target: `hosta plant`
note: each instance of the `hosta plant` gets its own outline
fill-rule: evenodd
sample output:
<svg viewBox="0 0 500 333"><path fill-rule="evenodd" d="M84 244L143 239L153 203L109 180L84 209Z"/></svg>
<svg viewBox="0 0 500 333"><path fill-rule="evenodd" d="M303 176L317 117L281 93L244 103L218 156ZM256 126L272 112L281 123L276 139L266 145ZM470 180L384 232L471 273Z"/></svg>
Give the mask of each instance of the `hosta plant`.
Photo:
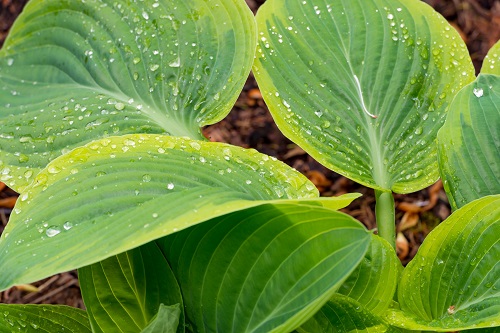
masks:
<svg viewBox="0 0 500 333"><path fill-rule="evenodd" d="M243 0L184 1L160 0L89 0L83 1L31 0L13 27L0 54L0 179L21 194L10 220L0 239L0 290L77 268L86 311L60 306L0 305L0 330L34 332L322 332L427 330L449 331L500 326L500 260L499 118L498 46L491 51L482 73L476 80L466 48L453 28L428 6L416 0L293 1L267 0L255 19ZM334 198L320 198L314 185L301 174L272 157L250 150L205 140L199 128L219 121L229 112L252 66L260 88L279 128L325 166L376 190L378 237L350 216L336 211L360 196L354 193ZM403 269L394 252L394 193L418 191L436 181L440 172L455 212L427 237L415 259Z"/></svg>

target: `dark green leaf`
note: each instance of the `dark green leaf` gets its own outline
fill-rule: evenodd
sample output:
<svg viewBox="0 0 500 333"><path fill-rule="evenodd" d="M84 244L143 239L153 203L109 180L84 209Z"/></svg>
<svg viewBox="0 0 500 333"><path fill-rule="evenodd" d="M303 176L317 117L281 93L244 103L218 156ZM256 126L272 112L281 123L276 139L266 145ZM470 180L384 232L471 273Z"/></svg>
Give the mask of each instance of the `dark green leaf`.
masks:
<svg viewBox="0 0 500 333"><path fill-rule="evenodd" d="M88 318L87 313L82 310L66 306L44 305L28 305L0 304L0 332L14 332L47 333L65 332L78 333L88 333L92 332Z"/></svg>
<svg viewBox="0 0 500 333"><path fill-rule="evenodd" d="M337 294L323 306L319 312L312 318L298 329L298 333L345 333L349 332L354 333L360 332L375 333L395 333L401 331L397 328L393 327L366 309L359 303L348 297Z"/></svg>
<svg viewBox="0 0 500 333"><path fill-rule="evenodd" d="M141 333L172 333L179 332L179 318L181 314L181 309L179 304L171 306L166 306L161 303L159 311L148 326L143 330L142 329Z"/></svg>
<svg viewBox="0 0 500 333"><path fill-rule="evenodd" d="M181 320L178 333L184 332L184 317L180 311L183 303L180 289L167 261L154 241L132 250L117 255L95 264L79 269L79 278L83 297L92 325L94 333L103 332L125 332L136 333L146 328L160 310L161 314L158 318L158 322L163 322L163 316L168 317L169 310L163 309L162 304L181 304L178 308L177 323Z"/></svg>
<svg viewBox="0 0 500 333"><path fill-rule="evenodd" d="M361 260L370 244L370 235L360 223L347 215L316 206L281 203L250 208L223 216L162 239L167 257L180 284L186 307L186 317L194 326L197 332L241 333L246 332L290 332L311 317L330 298Z"/></svg>
<svg viewBox="0 0 500 333"><path fill-rule="evenodd" d="M376 235L372 235L371 246L363 259L356 269L341 287L338 292L358 302L363 306L365 310L377 315L385 311L392 302L398 281L402 266L394 250L388 242Z"/></svg>

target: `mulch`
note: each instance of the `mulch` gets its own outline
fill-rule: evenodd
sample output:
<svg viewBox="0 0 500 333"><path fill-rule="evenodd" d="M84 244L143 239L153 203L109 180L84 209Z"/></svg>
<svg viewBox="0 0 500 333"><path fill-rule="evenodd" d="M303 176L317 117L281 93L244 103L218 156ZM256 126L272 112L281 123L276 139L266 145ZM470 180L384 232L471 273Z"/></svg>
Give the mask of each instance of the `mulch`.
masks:
<svg viewBox="0 0 500 333"><path fill-rule="evenodd" d="M354 201L348 208L343 210L363 223L370 229L376 228L374 212L375 199L373 190L361 186L327 169L315 161L299 147L284 137L273 122L254 79L251 74L231 113L221 122L203 129L205 136L211 140L230 143L241 147L254 148L261 152L278 158L306 175L318 188L323 196L331 196L351 192L363 193L363 197ZM409 195L395 195L398 236L398 254L403 264L408 263L415 254L427 234L450 214L450 209L441 181L426 189ZM500 37L500 0L424 0L438 11L457 29L467 45L477 72L479 71L482 61L487 52ZM27 286L20 286L0 293L0 303L64 304L84 308L75 271L57 275ZM2 44L12 23L24 6L27 0L0 0L0 47ZM0 183L0 233L6 224L13 206L17 197L16 193ZM246 0L251 9L255 12L264 0Z"/></svg>

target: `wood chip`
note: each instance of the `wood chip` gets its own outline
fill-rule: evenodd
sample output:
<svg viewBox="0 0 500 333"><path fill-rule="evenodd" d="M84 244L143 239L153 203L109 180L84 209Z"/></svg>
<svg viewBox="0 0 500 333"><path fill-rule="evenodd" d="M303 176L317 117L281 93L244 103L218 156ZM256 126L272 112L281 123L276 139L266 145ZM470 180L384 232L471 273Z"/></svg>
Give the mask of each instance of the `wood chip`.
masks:
<svg viewBox="0 0 500 333"><path fill-rule="evenodd" d="M7 197L9 198L1 199L0 200L0 207L3 207L12 209L14 206L17 200L17 197Z"/></svg>

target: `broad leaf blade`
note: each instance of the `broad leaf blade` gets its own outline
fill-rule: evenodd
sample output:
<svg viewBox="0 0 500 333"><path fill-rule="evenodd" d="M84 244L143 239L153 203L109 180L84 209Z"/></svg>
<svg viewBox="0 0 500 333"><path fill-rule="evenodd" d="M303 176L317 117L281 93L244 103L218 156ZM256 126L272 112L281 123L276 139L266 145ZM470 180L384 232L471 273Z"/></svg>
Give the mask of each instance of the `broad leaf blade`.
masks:
<svg viewBox="0 0 500 333"><path fill-rule="evenodd" d="M367 332L371 333L396 332L400 332L399 329L391 326L382 319L376 316L371 312L364 308L361 304L350 298L342 295L337 294L331 299L312 318L298 329L298 333L328 333Z"/></svg>
<svg viewBox="0 0 500 333"><path fill-rule="evenodd" d="M344 214L316 206L283 204L256 207L226 215L162 239L167 257L180 284L186 307L186 316L198 332L290 332L312 316L333 294L361 260L370 243L370 234L354 219Z"/></svg>
<svg viewBox="0 0 500 333"><path fill-rule="evenodd" d="M28 305L0 304L0 332L57 332L88 333L92 332L88 318L87 313L82 310L66 306L44 305Z"/></svg>
<svg viewBox="0 0 500 333"><path fill-rule="evenodd" d="M420 1L378 0L337 0L327 3L315 0L303 1L268 0L257 14L259 40L254 72L265 99L276 122L285 135L298 144L325 166L362 184L379 190L406 193L419 190L435 182L438 177L437 149L433 143L446 115L446 109L459 89L474 79L474 70L465 45L456 31L440 16L427 5Z"/></svg>
<svg viewBox="0 0 500 333"><path fill-rule="evenodd" d="M259 205L267 201L287 198L315 200L319 193L308 179L283 163L255 151L223 144L156 135L130 135L121 137L112 137L93 142L62 156L50 163L20 197L9 222L0 239L0 291L14 284L28 283L56 273L88 265L217 216L248 207Z"/></svg>
<svg viewBox="0 0 500 333"><path fill-rule="evenodd" d="M451 205L455 209L460 207L474 200L490 194L500 194L500 76L480 74L477 80L460 91L451 105L447 120L438 135L439 151L439 162L441 177Z"/></svg>
<svg viewBox="0 0 500 333"><path fill-rule="evenodd" d="M158 312L151 322L141 333L173 333L178 332L179 326L179 318L181 314L181 308L178 304L171 306L166 306L161 304Z"/></svg>
<svg viewBox="0 0 500 333"><path fill-rule="evenodd" d="M500 326L500 243L498 235L500 234L500 195L494 195L473 201L455 212L445 221L430 233L420 248L416 256L405 269L398 290L398 300L402 309L389 311L388 318L392 324L409 329L420 330L449 331Z"/></svg>
<svg viewBox="0 0 500 333"><path fill-rule="evenodd" d="M255 50L255 20L246 3L241 0L189 1L155 0L140 1L112 0L65 1L53 0L34 0L29 3L13 27L0 55L0 165L4 169L1 180L19 191L53 158L68 150L105 136L133 133L164 133L201 139L200 127L220 120L230 111L249 73Z"/></svg>
<svg viewBox="0 0 500 333"><path fill-rule="evenodd" d="M145 329L160 311L159 322L171 312L163 308L165 304L180 304L176 318L177 324L181 321L177 333L184 333L184 317L181 312L183 302L181 293L177 282L165 258L155 242L151 242L135 249L117 255L95 264L79 269L78 274L83 297L92 325L94 333L101 332L139 332Z"/></svg>
<svg viewBox="0 0 500 333"><path fill-rule="evenodd" d="M396 255L394 250L388 242L376 235L372 235L370 248L361 262L341 287L338 292L358 302L368 311L377 315L385 311L389 306L393 300L402 267L401 263Z"/></svg>
<svg viewBox="0 0 500 333"><path fill-rule="evenodd" d="M482 75L483 74L491 74L500 75L500 41L496 41L498 42L489 50L487 55L485 56L481 70Z"/></svg>

